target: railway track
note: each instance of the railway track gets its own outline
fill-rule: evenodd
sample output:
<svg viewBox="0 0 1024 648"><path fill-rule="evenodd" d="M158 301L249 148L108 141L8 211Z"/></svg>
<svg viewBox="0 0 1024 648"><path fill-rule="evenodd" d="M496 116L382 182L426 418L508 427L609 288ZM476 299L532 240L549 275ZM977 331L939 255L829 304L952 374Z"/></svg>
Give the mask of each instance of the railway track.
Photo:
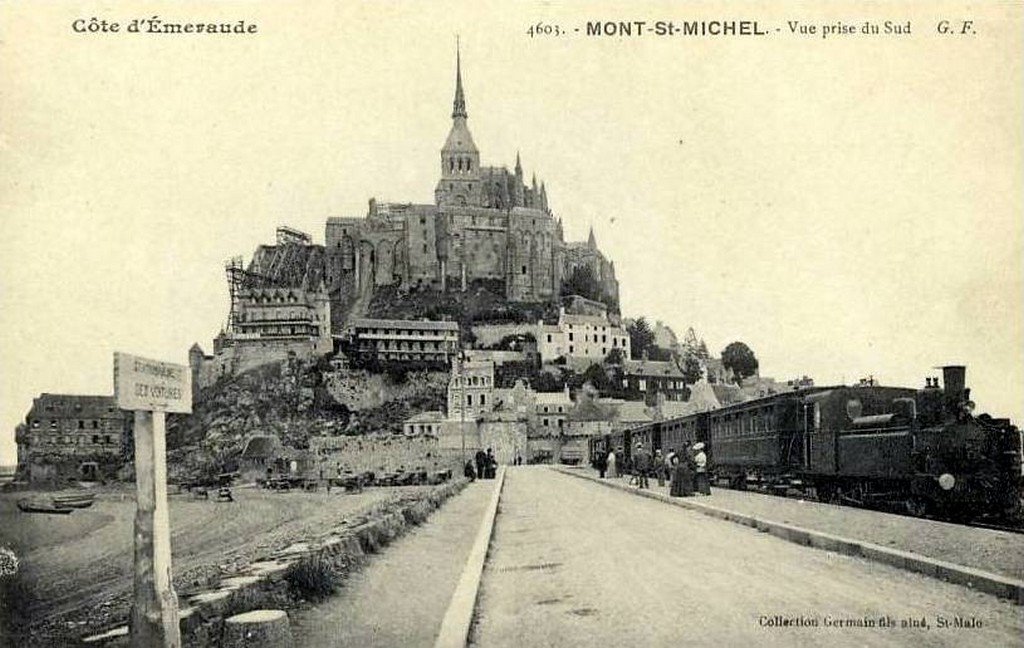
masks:
<svg viewBox="0 0 1024 648"><path fill-rule="evenodd" d="M1024 534L1024 523L973 521L965 521L932 516L915 516L895 508L888 509L879 507L860 505L855 502L841 502L836 505L871 510L876 510L906 517L916 517L954 524L1018 534ZM766 495L791 499L800 499L828 504L836 502L829 502L807 492L794 489L790 489L783 493L779 490L766 487L760 487L749 483L745 489L737 489L718 483L714 483L715 487L757 493Z"/></svg>
<svg viewBox="0 0 1024 648"><path fill-rule="evenodd" d="M968 522L963 524L968 526L1006 532L1020 534L1024 534L1024 527L1020 524L1008 524L981 522Z"/></svg>

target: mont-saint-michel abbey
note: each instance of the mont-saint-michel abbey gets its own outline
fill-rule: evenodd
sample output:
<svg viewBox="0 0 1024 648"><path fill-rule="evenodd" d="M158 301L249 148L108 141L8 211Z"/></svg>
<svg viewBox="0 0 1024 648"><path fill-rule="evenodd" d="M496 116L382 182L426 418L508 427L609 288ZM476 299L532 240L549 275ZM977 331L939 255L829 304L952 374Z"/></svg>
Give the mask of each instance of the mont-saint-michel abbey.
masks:
<svg viewBox="0 0 1024 648"><path fill-rule="evenodd" d="M955 363L961 349L939 337L946 324L897 311L909 330L922 322L942 345L927 375L891 384L891 363L860 373L913 336L879 339L876 286L841 298L862 317L845 321L831 305L846 269L826 268L835 232L799 182L774 167L805 158L829 130L810 120L774 156L750 143L800 113L793 101L761 123L724 98L758 83L745 69L711 79L718 56L656 58L651 42L563 32L477 74L473 56L422 49L439 103L403 102L435 126L438 155L417 194L422 202L359 195L366 213L338 213L316 191L337 188L336 166L318 155L345 151L349 185L394 179L410 157L365 161L386 145L364 123L343 119L369 103L360 83L417 95L414 71L395 50L358 59L348 14L373 16L374 3L326 3L336 22L295 21L306 40L290 46L305 59L318 33L327 53L304 77L286 60L279 69L295 89L316 86L315 128L289 130L297 122L291 110L274 111L257 100L283 95L276 83L258 84L236 98L247 111L228 127L219 112L195 132L278 132L309 164L281 169L284 157L211 144L207 151L238 162L230 201L198 191L180 208L198 214L239 214L236 196L258 201L255 212L244 212L250 224L280 200L295 205L298 185L317 206L309 228L272 220L254 250L240 249L237 220L223 218L204 240L173 219L148 232L153 245L200 245L212 256L165 257L185 268L186 308L166 290L175 319L141 310L127 324L131 338L111 334L113 392L56 393L68 383L31 388L14 431L18 464L0 481L0 646L292 647L979 645L1018 644L1024 634L1024 436L1005 412L982 413L983 373ZM523 90L555 142L588 142L570 172L533 167L531 150L508 146L508 156L489 156L470 128L498 117L473 111L474 99L495 86L474 80L540 70L555 80L550 100ZM682 97L623 88L614 68L596 65L609 50L588 50L586 62L606 78L552 68L579 55L561 45L589 37L595 46L663 63L645 69L630 60L619 69L631 85L668 74L702 92ZM148 323L163 334L165 359L150 358L136 331ZM856 179L829 167L822 195ZM850 116L829 96L821 123ZM884 279L902 299L910 286L906 278ZM854 250L866 267L881 259L876 250ZM769 52L786 30L758 35ZM385 14L400 27L413 3ZM665 47L698 48L696 33ZM638 125L637 106L663 109ZM792 73L832 79L812 65ZM261 45L295 38L274 32Z"/></svg>
<svg viewBox="0 0 1024 648"><path fill-rule="evenodd" d="M202 381L289 352L305 355L326 353L332 349L331 336L339 336L358 318L364 315L377 289L392 288L402 294L464 292L481 283L508 302L553 304L561 299L565 282L581 271L596 288L590 296L609 307L617 323L618 291L614 263L599 251L592 228L587 241L566 242L561 219L548 206L547 186L532 173L528 181L518 153L513 167L481 165L481 156L470 130L460 59L457 55L450 129L441 149L434 204L380 202L371 198L365 217L328 217L322 246L313 244L311 236L282 225L275 245L260 246L245 269L238 257L227 266L231 297L229 323L215 341L214 356L197 375ZM431 359L415 347L405 359ZM200 362L198 353L193 353L193 364Z"/></svg>

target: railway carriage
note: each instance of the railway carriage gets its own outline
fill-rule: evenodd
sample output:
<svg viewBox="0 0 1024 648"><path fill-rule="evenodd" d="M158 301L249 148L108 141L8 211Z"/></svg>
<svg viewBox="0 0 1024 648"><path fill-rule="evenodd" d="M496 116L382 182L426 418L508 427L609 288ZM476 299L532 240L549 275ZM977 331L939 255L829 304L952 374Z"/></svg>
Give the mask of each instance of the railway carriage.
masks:
<svg viewBox="0 0 1024 648"><path fill-rule="evenodd" d="M809 388L748 401L709 412L649 423L609 435L603 440L604 446L615 450L623 467L628 467L633 444L638 441L651 451L688 448L696 441L704 441L714 480L740 489L752 484L781 492L795 488L836 503L897 506L916 516L934 513L953 518L990 516L1019 517L1024 489L1024 435L1008 420L973 414L963 366L944 367L944 389L940 389L936 378L924 390L870 385Z"/></svg>

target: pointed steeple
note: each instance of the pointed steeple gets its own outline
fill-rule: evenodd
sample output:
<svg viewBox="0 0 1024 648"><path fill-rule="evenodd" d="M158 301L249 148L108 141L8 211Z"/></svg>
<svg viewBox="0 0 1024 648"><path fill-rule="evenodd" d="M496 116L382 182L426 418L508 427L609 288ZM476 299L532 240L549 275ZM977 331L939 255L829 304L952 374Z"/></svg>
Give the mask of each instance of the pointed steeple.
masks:
<svg viewBox="0 0 1024 648"><path fill-rule="evenodd" d="M458 117L467 118L468 116L466 109L464 93L462 85L461 68L461 56L459 44L457 36L457 62L456 85L452 117L453 119Z"/></svg>
<svg viewBox="0 0 1024 648"><path fill-rule="evenodd" d="M515 171L516 176L521 179L523 175L523 173L519 151L517 150L516 158Z"/></svg>
<svg viewBox="0 0 1024 648"><path fill-rule="evenodd" d="M596 240L593 229L593 227L591 224L590 228L588 240L588 247L593 250L597 250Z"/></svg>
<svg viewBox="0 0 1024 648"><path fill-rule="evenodd" d="M540 203L541 209L547 211L548 209L546 189L545 183L542 180L540 191Z"/></svg>

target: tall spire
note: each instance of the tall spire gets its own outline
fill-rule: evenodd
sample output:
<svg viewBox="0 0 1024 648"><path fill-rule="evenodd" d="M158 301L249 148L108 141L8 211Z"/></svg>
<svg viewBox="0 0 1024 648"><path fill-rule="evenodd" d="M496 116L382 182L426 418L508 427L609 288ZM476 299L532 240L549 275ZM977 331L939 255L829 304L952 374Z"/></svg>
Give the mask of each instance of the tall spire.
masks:
<svg viewBox="0 0 1024 648"><path fill-rule="evenodd" d="M591 224L589 233L588 242L588 247L593 250L597 250L596 239L593 229L593 225Z"/></svg>
<svg viewBox="0 0 1024 648"><path fill-rule="evenodd" d="M522 169L520 155L519 151L517 149L515 169L515 173L517 177L522 178Z"/></svg>
<svg viewBox="0 0 1024 648"><path fill-rule="evenodd" d="M453 119L458 117L467 118L468 116L466 110L464 94L462 85L461 70L461 60L459 40L457 35L457 66L456 85L452 117Z"/></svg>

